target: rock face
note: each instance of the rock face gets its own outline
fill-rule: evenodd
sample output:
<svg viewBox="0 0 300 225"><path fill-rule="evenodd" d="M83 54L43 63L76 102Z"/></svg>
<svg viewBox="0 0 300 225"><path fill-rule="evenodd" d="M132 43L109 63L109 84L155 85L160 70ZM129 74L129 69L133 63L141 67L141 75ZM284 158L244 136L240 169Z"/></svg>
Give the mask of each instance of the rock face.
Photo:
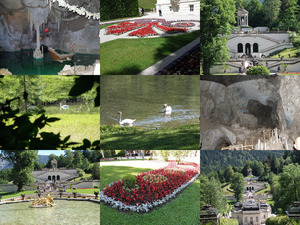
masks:
<svg viewBox="0 0 300 225"><path fill-rule="evenodd" d="M271 149L279 148L283 149L288 148L292 148L294 139L300 135L300 119L299 115L300 105L300 77L296 76L282 76L269 79L253 79L237 82L238 76L236 76L234 82L213 81L201 80L200 85L201 97L200 118L201 116L200 127L202 149L218 149L220 137L224 140L229 140L227 145L241 144L246 137L250 135L254 141L253 146L257 143L258 139L264 139L261 134L259 136L260 131L278 128L278 133L269 140L265 140L264 145Z"/></svg>
<svg viewBox="0 0 300 225"><path fill-rule="evenodd" d="M23 49L33 49L37 46L36 35L36 29L31 27L30 13L27 11L34 11L34 7L28 10L28 6L40 7L41 11L49 11L49 14L46 13L43 18L45 22L40 25L40 43L50 47L68 52L70 52L70 46L73 45L75 53L99 54L100 45L99 32L99 21L86 18L61 7L59 7L57 3L51 5L44 0L25 0L23 6L21 0L5 0L0 2L0 51L19 51ZM89 7L88 10L92 12L100 9L93 6L96 1L90 0L80 1L70 0L67 3L79 6Z"/></svg>

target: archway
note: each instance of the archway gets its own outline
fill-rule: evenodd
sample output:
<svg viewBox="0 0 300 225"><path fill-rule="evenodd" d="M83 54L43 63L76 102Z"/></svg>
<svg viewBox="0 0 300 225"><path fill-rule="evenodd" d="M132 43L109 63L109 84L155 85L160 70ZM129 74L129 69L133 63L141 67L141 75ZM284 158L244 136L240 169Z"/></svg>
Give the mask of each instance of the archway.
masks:
<svg viewBox="0 0 300 225"><path fill-rule="evenodd" d="M48 176L48 180L51 180L51 176Z"/></svg>
<svg viewBox="0 0 300 225"><path fill-rule="evenodd" d="M56 180L56 179L54 175L52 177L53 182L54 181Z"/></svg>
<svg viewBox="0 0 300 225"><path fill-rule="evenodd" d="M255 53L259 52L259 47L257 43L254 43L253 46L253 52L257 52Z"/></svg>
<svg viewBox="0 0 300 225"><path fill-rule="evenodd" d="M220 150L224 147L227 147L231 145L231 144L230 140L226 137L221 137L216 141L216 145L215 150Z"/></svg>
<svg viewBox="0 0 300 225"><path fill-rule="evenodd" d="M245 47L245 51L246 55L251 55L251 44L249 43L247 43Z"/></svg>
<svg viewBox="0 0 300 225"><path fill-rule="evenodd" d="M57 181L61 180L60 179L60 175L57 175Z"/></svg>
<svg viewBox="0 0 300 225"><path fill-rule="evenodd" d="M238 49L238 53L243 53L243 44L239 43L237 47Z"/></svg>

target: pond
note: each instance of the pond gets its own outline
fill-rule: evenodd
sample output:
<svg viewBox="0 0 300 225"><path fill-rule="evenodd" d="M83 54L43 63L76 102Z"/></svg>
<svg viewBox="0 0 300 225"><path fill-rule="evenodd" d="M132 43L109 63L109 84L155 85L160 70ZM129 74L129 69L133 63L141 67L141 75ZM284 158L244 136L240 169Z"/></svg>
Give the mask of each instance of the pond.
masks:
<svg viewBox="0 0 300 225"><path fill-rule="evenodd" d="M74 64L87 66L95 63L95 60L99 60L100 56L96 54L97 55L87 54L77 54L73 57L72 61L68 62L61 63L53 61L48 52L44 55L44 59L38 60L33 59L33 50L24 50L19 52L0 52L0 68L6 68L14 75L56 75L63 69L64 65L69 65L74 66Z"/></svg>
<svg viewBox="0 0 300 225"><path fill-rule="evenodd" d="M151 129L166 127L172 127L199 122L200 108L200 80L199 76L180 76L176 75L160 76L113 75L101 76L100 87L100 97L101 125L118 125L118 112L122 111L122 119L137 119L133 124L137 127ZM170 116L166 116L162 111L164 104L172 106L172 112Z"/></svg>
<svg viewBox="0 0 300 225"><path fill-rule="evenodd" d="M41 224L100 224L100 205L92 202L82 201L77 201L55 200L56 207L50 208L30 208L31 202L27 202L21 203L0 205L0 224L5 224L9 225L14 224L25 224L23 225Z"/></svg>

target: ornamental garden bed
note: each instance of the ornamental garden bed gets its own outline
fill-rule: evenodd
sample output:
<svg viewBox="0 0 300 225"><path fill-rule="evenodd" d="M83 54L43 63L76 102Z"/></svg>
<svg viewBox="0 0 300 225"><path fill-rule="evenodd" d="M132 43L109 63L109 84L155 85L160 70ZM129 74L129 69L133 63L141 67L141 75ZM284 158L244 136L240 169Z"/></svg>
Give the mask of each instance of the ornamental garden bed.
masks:
<svg viewBox="0 0 300 225"><path fill-rule="evenodd" d="M177 20L171 21L166 21L163 19L141 19L137 20L129 20L124 22L118 21L122 23L109 26L105 28L106 30L106 35L115 34L113 35L118 35L126 33L130 31L135 30L127 35L131 36L144 37L148 36L157 35L157 33L151 27L155 27L162 31L166 33L171 34L182 32L184 33L187 32L187 27L192 27L195 26L195 23L180 20L176 21Z"/></svg>
<svg viewBox="0 0 300 225"><path fill-rule="evenodd" d="M139 213L149 213L156 207L166 203L175 197L179 193L197 179L200 174L200 168L198 164L194 163L185 164L184 166L178 165L174 162L170 162L168 166L160 169L150 171L136 175L137 176L129 175L125 176L122 180L119 180L107 185L100 193L100 202L104 202L104 204L120 210L121 211L133 211Z"/></svg>

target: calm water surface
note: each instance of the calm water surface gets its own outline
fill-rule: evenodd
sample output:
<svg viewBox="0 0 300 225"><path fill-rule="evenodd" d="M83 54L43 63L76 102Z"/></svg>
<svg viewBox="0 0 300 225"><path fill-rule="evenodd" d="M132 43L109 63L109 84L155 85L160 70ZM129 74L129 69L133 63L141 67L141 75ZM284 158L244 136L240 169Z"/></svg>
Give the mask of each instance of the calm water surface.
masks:
<svg viewBox="0 0 300 225"><path fill-rule="evenodd" d="M0 68L6 68L14 75L56 75L63 69L64 65L69 65L74 66L74 64L78 65L82 65L86 66L91 65L95 62L95 60L99 59L99 55L76 54L73 58L72 61L68 62L61 63L53 61L48 52L44 55L44 59L38 60L33 59L33 50L25 50L27 51L15 52L11 53L5 52L0 52Z"/></svg>
<svg viewBox="0 0 300 225"><path fill-rule="evenodd" d="M92 202L66 201L61 200L55 200L56 207L50 208L30 208L31 202L20 203L4 205L0 205L0 224L10 225L14 224L15 225L27 225L50 224L75 224L73 225L79 224L96 225L100 224L100 205Z"/></svg>
<svg viewBox="0 0 300 225"><path fill-rule="evenodd" d="M180 76L176 75L166 76L142 76L130 75L126 76L112 75L101 76L100 100L101 106L101 125L118 125L118 111L122 112L122 119L136 119L134 125L138 127L151 129L163 127L172 127L199 122L200 100L200 83L199 76ZM161 112L165 103L172 107L172 114L168 116Z"/></svg>

